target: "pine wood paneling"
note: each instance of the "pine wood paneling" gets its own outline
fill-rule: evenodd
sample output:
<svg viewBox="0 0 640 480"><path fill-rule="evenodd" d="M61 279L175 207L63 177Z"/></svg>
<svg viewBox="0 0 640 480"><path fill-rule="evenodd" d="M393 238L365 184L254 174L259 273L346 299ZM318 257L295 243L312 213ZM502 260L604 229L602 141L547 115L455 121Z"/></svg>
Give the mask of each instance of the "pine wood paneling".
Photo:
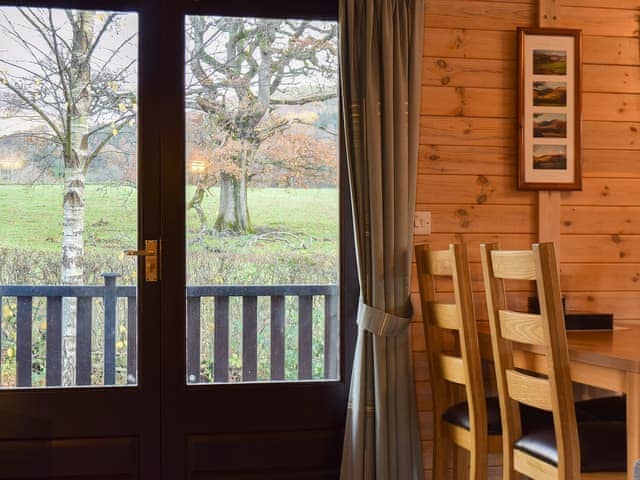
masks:
<svg viewBox="0 0 640 480"><path fill-rule="evenodd" d="M469 118L434 116L424 116L421 122L420 143L434 144L455 145L496 146L505 147L512 144L515 140L515 120L488 118ZM619 143L624 139L618 139Z"/></svg>
<svg viewBox="0 0 640 480"><path fill-rule="evenodd" d="M605 8L613 2L609 2L601 1L598 6L602 8L578 7L563 6L561 2L559 16L562 20L562 27L582 29L583 33L587 35L592 35L626 37L633 37L637 35L638 24L637 21L637 7L633 9L617 9Z"/></svg>
<svg viewBox="0 0 640 480"><path fill-rule="evenodd" d="M588 92L619 93L640 93L640 67L636 65L583 65L583 91Z"/></svg>
<svg viewBox="0 0 640 480"><path fill-rule="evenodd" d="M567 206L580 205L607 206L640 206L640 183L639 179L617 178L583 178L583 191L567 192L563 192L561 196L563 205Z"/></svg>
<svg viewBox="0 0 640 480"><path fill-rule="evenodd" d="M422 92L422 106L421 110L423 114L437 116L491 117L504 118L515 118L514 89L507 92L503 89L464 87L438 87L424 86Z"/></svg>
<svg viewBox="0 0 640 480"><path fill-rule="evenodd" d="M583 148L613 149L640 150L640 122L617 122L595 121L585 121L583 124Z"/></svg>
<svg viewBox="0 0 640 480"><path fill-rule="evenodd" d="M495 147L465 146L420 144L418 173L433 174L439 173L446 174L489 175L505 175L513 177L515 170L515 146ZM474 158L473 162L469 162L469 158Z"/></svg>
<svg viewBox="0 0 640 480"><path fill-rule="evenodd" d="M563 262L572 263L582 262L605 263L640 263L640 237L636 235L620 235L616 234L592 235L578 234L580 235L565 235L562 240L560 251L560 256Z"/></svg>
<svg viewBox="0 0 640 480"><path fill-rule="evenodd" d="M526 205L434 205L418 204L416 209L431 212L433 233L455 233L459 232L491 234L500 233L533 233L537 232L536 223L536 207Z"/></svg>
<svg viewBox="0 0 640 480"><path fill-rule="evenodd" d="M589 64L618 65L638 65L640 62L640 52L637 47L638 37L613 37L591 36L588 35L583 37L583 62L585 67Z"/></svg>
<svg viewBox="0 0 640 480"><path fill-rule="evenodd" d="M609 93L583 93L583 120L592 120L625 121L629 122L636 121L640 118L640 94Z"/></svg>
<svg viewBox="0 0 640 480"><path fill-rule="evenodd" d="M561 206L561 230L563 234L569 234L580 233L585 234L636 235L640 235L640 207L615 206L611 207L585 206Z"/></svg>
<svg viewBox="0 0 640 480"><path fill-rule="evenodd" d="M423 76L422 83L429 86L472 87L516 89L515 74L515 60L500 60L430 57L426 57L423 63Z"/></svg>
<svg viewBox="0 0 640 480"><path fill-rule="evenodd" d="M426 27L439 27L458 28L462 26L468 29L485 29L514 31L518 26L534 24L535 20L535 11L531 5L505 2L496 3L480 1L457 0L453 2L449 0L430 0L426 2L425 23Z"/></svg>
<svg viewBox="0 0 640 480"><path fill-rule="evenodd" d="M567 292L565 295L567 299L566 301L567 311L572 312L605 312L614 314L614 318L616 323L620 320L632 320L637 323L638 318L637 313L638 305L637 294L631 294L626 291L583 291L579 292Z"/></svg>
<svg viewBox="0 0 640 480"><path fill-rule="evenodd" d="M417 210L432 212L432 235L415 236L415 242L429 242L433 248L444 248L451 242L466 242L470 256L474 295L476 318L487 319L479 257L479 243L496 241L506 248L525 248L538 239L538 194L516 190L516 26L535 26L538 14L537 0L426 0L424 42L423 82L418 173ZM559 0L558 26L583 30L583 191L559 193L559 249L562 285L569 312L613 312L616 321L640 321L640 308L637 300L640 287L640 96L639 0ZM422 334L416 284L412 286L416 317L411 329L416 358L425 472L425 478L431 478L431 420L424 351L424 340L415 337ZM533 294L530 283L524 283L508 299L511 307L526 310L527 297ZM491 467L489 478L500 478L500 467ZM441 295L450 295L450 285L440 282Z"/></svg>
<svg viewBox="0 0 640 480"><path fill-rule="evenodd" d="M478 30L462 29L459 24L451 28L441 28L442 24L437 26L425 28L424 39L424 56L441 56L447 58L472 58L478 60L483 59L514 60L516 56L516 39L515 30L511 31Z"/></svg>
<svg viewBox="0 0 640 480"><path fill-rule="evenodd" d="M582 7L593 7L617 9L623 9L638 10L639 5L637 0L618 0L607 2L603 2L603 0L563 0L562 4L565 6Z"/></svg>
<svg viewBox="0 0 640 480"><path fill-rule="evenodd" d="M637 151L629 150L617 150L583 149L583 177L594 177L613 178L617 177L628 178L640 178L640 159Z"/></svg>
<svg viewBox="0 0 640 480"><path fill-rule="evenodd" d="M419 204L450 204L458 202L467 204L490 205L496 204L517 205L533 205L536 198L534 192L519 192L514 189L512 178L505 176L467 175L425 175L418 175L417 182L418 187L417 200Z"/></svg>
<svg viewBox="0 0 640 480"><path fill-rule="evenodd" d="M564 290L569 292L588 291L625 291L635 296L640 289L640 265L636 264L616 263L600 263L596 264L586 263L565 263L561 265L560 274L562 285Z"/></svg>

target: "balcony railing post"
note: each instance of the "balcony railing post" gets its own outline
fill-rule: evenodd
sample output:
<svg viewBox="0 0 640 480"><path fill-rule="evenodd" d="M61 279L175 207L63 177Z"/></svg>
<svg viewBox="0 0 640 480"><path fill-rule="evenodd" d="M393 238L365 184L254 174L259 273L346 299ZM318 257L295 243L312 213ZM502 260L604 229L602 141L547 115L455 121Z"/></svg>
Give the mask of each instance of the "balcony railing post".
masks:
<svg viewBox="0 0 640 480"><path fill-rule="evenodd" d="M329 294L325 296L325 309L324 313L325 325L324 352L324 377L327 379L338 379L338 374L339 359L338 352L340 342L339 331L338 308L338 300L339 298L337 294Z"/></svg>
<svg viewBox="0 0 640 480"><path fill-rule="evenodd" d="M16 383L18 387L30 387L32 384L32 296L17 296L16 341Z"/></svg>
<svg viewBox="0 0 640 480"><path fill-rule="evenodd" d="M47 296L46 332L46 386L58 386L62 384L62 297L58 296Z"/></svg>
<svg viewBox="0 0 640 480"><path fill-rule="evenodd" d="M115 385L116 361L116 311L117 305L116 284L117 278L121 275L117 273L103 273L104 283L103 304L104 302L104 385Z"/></svg>

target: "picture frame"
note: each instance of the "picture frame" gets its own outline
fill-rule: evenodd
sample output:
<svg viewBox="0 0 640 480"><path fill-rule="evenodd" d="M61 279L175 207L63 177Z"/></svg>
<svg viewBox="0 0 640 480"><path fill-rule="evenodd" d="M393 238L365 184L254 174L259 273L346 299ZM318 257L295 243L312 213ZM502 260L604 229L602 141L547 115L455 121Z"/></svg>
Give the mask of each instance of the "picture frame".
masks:
<svg viewBox="0 0 640 480"><path fill-rule="evenodd" d="M524 190L582 190L581 159L581 146L582 36L581 29L531 28L520 27L517 31L519 72L518 81L518 188Z"/></svg>

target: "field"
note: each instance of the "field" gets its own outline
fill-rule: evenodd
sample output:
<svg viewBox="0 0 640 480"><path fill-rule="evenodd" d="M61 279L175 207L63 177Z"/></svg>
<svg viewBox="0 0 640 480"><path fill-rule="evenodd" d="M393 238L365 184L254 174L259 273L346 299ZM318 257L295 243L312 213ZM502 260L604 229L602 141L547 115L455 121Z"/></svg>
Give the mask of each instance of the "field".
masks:
<svg viewBox="0 0 640 480"><path fill-rule="evenodd" d="M209 262L202 257L212 257L245 259L249 262L277 261L287 255L289 264L295 258L305 259L337 257L337 197L335 189L287 189L266 188L250 190L248 199L254 234L238 236L201 234L196 212L189 210L187 216L189 261L193 263L194 283L222 283L219 270L213 276L202 271L202 265ZM9 256L30 252L30 260L39 259L48 264L47 270L53 269L59 260L62 235L62 185L0 185L0 250L7 261ZM99 279L99 270L118 268L126 270L136 262L122 256L122 250L136 248L137 201L135 189L124 187L89 185L86 190L85 248L88 267L96 271L87 272L87 283L96 283ZM0 281L14 283L57 283L55 275L43 276L38 266L34 265L33 278L9 278L5 267ZM212 189L202 205L212 225L218 202L217 189ZM237 272L230 282L238 283L241 276ZM246 269L255 270L255 265L248 265ZM251 282L250 277L239 283ZM277 282L288 280L273 278ZM106 265L100 266L101 258Z"/></svg>
<svg viewBox="0 0 640 480"><path fill-rule="evenodd" d="M62 231L62 197L63 189L61 185L0 185L0 224L2 231L0 238L0 248L28 248L32 250L59 251ZM335 189L290 189L264 188L250 190L248 200L252 221L259 234L269 231L284 231L316 238L337 238L337 198ZM86 190L86 230L88 247L102 249L132 247L136 227L137 209L136 192L133 188L89 185ZM204 201L204 209L212 221L218 204L217 191L214 187ZM194 211L189 211L188 220L191 233L197 232L199 225Z"/></svg>
<svg viewBox="0 0 640 480"><path fill-rule="evenodd" d="M188 275L187 284L226 284L337 283L338 261L338 207L336 189L266 189L250 189L248 201L255 234L237 236L202 233L195 211L190 210L187 215ZM60 276L60 246L62 231L62 187L57 185L38 185L34 186L0 185L0 284L58 284ZM136 247L137 192L131 188L93 185L86 189L86 221L85 284L102 284L101 272L120 272L119 284L136 284L136 261L122 254L122 250ZM4 297L2 305L0 386L15 386L16 299ZM237 298L230 301L229 328L229 365L231 381L239 381L242 364L242 302ZM33 353L33 385L42 385L44 376L46 327L43 302L34 301ZM286 349L285 379L297 380L297 299L289 298L286 304ZM258 379L268 379L270 360L269 306L267 298L259 300L258 319ZM199 381L211 383L213 367L211 362L214 334L211 304L203 301L201 333L201 375ZM321 298L315 298L313 308L313 378L323 378L324 306ZM92 332L92 384L102 384L103 339L102 304L97 300L94 305L94 322ZM117 350L117 384L126 384L126 318L120 310ZM203 205L211 225L215 217L218 191L212 190Z"/></svg>

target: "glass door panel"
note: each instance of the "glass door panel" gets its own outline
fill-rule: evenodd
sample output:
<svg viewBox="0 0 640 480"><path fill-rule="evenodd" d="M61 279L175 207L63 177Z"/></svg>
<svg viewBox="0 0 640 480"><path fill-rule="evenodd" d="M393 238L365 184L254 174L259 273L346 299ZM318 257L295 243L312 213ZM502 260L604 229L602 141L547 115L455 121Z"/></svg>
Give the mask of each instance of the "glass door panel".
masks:
<svg viewBox="0 0 640 480"><path fill-rule="evenodd" d="M5 7L0 7L0 233L0 386L4 388L137 384L137 262L125 256L123 250L137 246L138 216L137 161L138 13Z"/></svg>
<svg viewBox="0 0 640 480"><path fill-rule="evenodd" d="M187 382L191 384L317 380L337 380L339 376L339 322L338 318L339 240L337 22L212 16L188 16L185 21L186 149Z"/></svg>

